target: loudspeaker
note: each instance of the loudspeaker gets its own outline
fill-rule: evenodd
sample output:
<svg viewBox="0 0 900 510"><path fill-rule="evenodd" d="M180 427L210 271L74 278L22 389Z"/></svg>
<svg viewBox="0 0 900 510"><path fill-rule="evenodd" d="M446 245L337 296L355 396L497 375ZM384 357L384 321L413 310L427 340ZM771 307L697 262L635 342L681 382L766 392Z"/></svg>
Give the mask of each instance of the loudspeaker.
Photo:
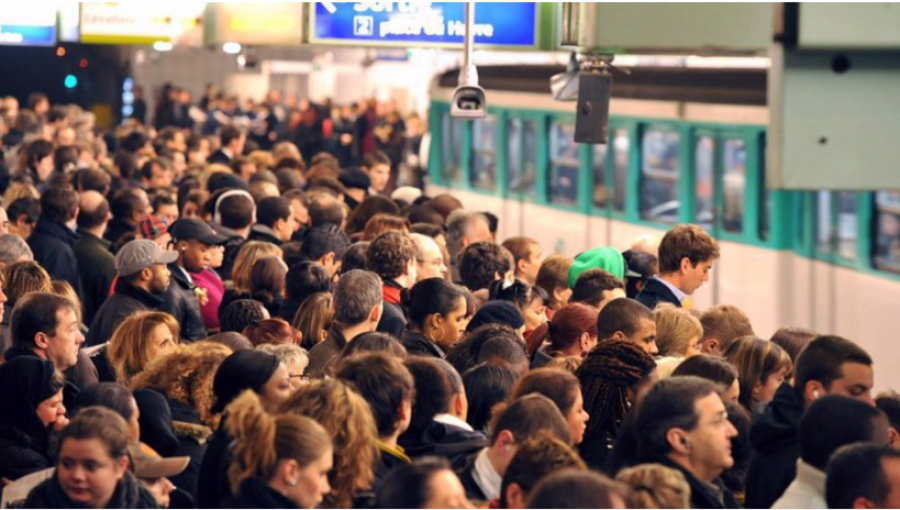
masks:
<svg viewBox="0 0 900 510"><path fill-rule="evenodd" d="M612 78L610 74L604 70L600 72L583 72L579 75L575 133L574 138L576 143L597 144L606 144L608 137L608 124L609 106Z"/></svg>

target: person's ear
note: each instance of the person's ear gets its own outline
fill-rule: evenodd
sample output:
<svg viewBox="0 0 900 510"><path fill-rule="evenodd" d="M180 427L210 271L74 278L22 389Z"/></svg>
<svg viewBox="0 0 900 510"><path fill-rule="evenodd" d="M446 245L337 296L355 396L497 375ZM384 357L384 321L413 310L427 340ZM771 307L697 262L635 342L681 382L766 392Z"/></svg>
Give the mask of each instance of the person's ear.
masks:
<svg viewBox="0 0 900 510"><path fill-rule="evenodd" d="M616 331L610 338L614 339L618 341L630 341L630 339L621 331Z"/></svg>
<svg viewBox="0 0 900 510"><path fill-rule="evenodd" d="M721 356L721 353L719 348L720 344L718 340L714 338L709 338L701 343L701 352L708 355Z"/></svg>
<svg viewBox="0 0 900 510"><path fill-rule="evenodd" d="M382 315L383 308L383 304L379 302L379 304L372 308L369 314L369 321L376 324L379 323Z"/></svg>
<svg viewBox="0 0 900 510"><path fill-rule="evenodd" d="M686 435L682 429L675 427L671 427L666 433L666 437L672 451L680 455L690 455L692 450L692 446Z"/></svg>
<svg viewBox="0 0 900 510"><path fill-rule="evenodd" d="M117 478L120 479L124 476L125 473L128 469L130 461L128 456L124 455L118 459L115 463L116 470L115 468Z"/></svg>
<svg viewBox="0 0 900 510"><path fill-rule="evenodd" d="M581 352L585 353L590 350L590 344L591 338L589 332L585 332L580 335L579 344Z"/></svg>
<svg viewBox="0 0 900 510"><path fill-rule="evenodd" d="M526 267L528 263L529 262L525 259L520 259L516 264L516 269L518 273L525 273Z"/></svg>
<svg viewBox="0 0 900 510"><path fill-rule="evenodd" d="M687 257L683 257L680 262L680 269L681 273L685 273L689 271L691 269L692 265L689 258Z"/></svg>
<svg viewBox="0 0 900 510"><path fill-rule="evenodd" d="M142 281L149 281L153 279L153 273L152 268L148 267L144 268L140 271L140 277Z"/></svg>
<svg viewBox="0 0 900 510"><path fill-rule="evenodd" d="M329 267L333 265L335 260L335 253L333 252L328 252L323 256L321 260L322 260L321 265L324 267Z"/></svg>
<svg viewBox="0 0 900 510"><path fill-rule="evenodd" d="M514 482L508 485L506 489L506 508L511 509L521 509L526 507L525 494L519 484Z"/></svg>
<svg viewBox="0 0 900 510"><path fill-rule="evenodd" d="M824 386L819 381L811 380L806 382L806 384L803 390L804 398L805 401L810 403L825 395L826 393Z"/></svg>
<svg viewBox="0 0 900 510"><path fill-rule="evenodd" d="M877 508L875 504L871 501L864 497L861 496L856 498L853 502L852 509L870 509Z"/></svg>
<svg viewBox="0 0 900 510"><path fill-rule="evenodd" d="M49 346L49 339L47 334L43 332L37 332L34 337L34 343L37 348L42 349L47 349Z"/></svg>

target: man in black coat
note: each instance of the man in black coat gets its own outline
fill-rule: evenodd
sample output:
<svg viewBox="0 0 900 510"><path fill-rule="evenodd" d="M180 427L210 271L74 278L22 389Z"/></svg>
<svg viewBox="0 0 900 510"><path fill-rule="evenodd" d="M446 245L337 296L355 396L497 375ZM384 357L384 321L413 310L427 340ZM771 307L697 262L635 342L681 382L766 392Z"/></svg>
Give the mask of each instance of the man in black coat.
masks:
<svg viewBox="0 0 900 510"><path fill-rule="evenodd" d="M377 331L390 334L399 339L406 328L407 320L401 304L401 291L415 285L417 272L417 262L416 258L418 251L415 243L408 235L398 232L385 232L372 241L367 250L367 257L369 268L383 279L384 309Z"/></svg>
<svg viewBox="0 0 900 510"><path fill-rule="evenodd" d="M210 155L207 160L210 164L215 163L229 165L237 157L242 155L247 136L238 128L230 125L222 127L220 134L221 147Z"/></svg>
<svg viewBox="0 0 900 510"><path fill-rule="evenodd" d="M73 247L77 260L84 293L81 298L84 311L83 320L86 324L90 324L95 314L109 295L113 280L116 274L113 254L109 250L110 242L102 238L110 217L109 203L99 192L89 190L82 193L79 201L78 230L80 237Z"/></svg>
<svg viewBox="0 0 900 510"><path fill-rule="evenodd" d="M719 258L719 248L716 241L697 225L677 225L664 235L659 247L659 275L650 278L645 284L637 300L652 310L661 302L671 303L677 307L691 308L690 296L709 278L709 273L715 260Z"/></svg>
<svg viewBox="0 0 900 510"><path fill-rule="evenodd" d="M29 246L34 254L34 258L53 278L68 281L78 295L82 295L82 290L77 259L73 247L79 236L72 230L78 214L78 195L74 190L58 187L50 187L41 195L41 215L33 233L28 240Z"/></svg>
<svg viewBox="0 0 900 510"><path fill-rule="evenodd" d="M113 294L100 307L91 323L87 338L87 346L101 345L109 340L119 323L127 317L139 311L159 310L163 303L162 295L169 286L170 272L166 265L178 259L175 251L163 251L154 241L144 240L133 240L123 246L115 258L115 269L118 277Z"/></svg>
<svg viewBox="0 0 900 510"><path fill-rule="evenodd" d="M198 292L198 288L193 282L191 274L199 272L210 265L211 251L226 242L228 237L217 234L205 222L194 219L181 219L173 224L169 229L176 246L178 260L168 265L173 280L163 297L164 302L162 310L174 316L181 326L181 339L188 341L195 341L208 337L201 313L200 299L206 297Z"/></svg>

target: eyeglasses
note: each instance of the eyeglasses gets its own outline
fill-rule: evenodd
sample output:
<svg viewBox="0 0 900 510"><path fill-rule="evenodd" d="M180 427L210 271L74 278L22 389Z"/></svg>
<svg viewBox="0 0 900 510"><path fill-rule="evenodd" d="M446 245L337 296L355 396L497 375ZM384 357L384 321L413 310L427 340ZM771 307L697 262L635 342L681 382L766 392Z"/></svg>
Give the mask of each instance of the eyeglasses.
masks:
<svg viewBox="0 0 900 510"><path fill-rule="evenodd" d="M310 376L301 374L289 374L289 378L293 379L295 378L299 378L302 383L308 383L313 379Z"/></svg>

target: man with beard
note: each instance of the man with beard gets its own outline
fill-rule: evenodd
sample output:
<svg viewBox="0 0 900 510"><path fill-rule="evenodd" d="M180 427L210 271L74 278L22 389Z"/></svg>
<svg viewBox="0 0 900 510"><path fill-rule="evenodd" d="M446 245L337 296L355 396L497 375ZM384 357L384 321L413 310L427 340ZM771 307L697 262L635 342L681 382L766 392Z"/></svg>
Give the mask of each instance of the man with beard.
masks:
<svg viewBox="0 0 900 510"><path fill-rule="evenodd" d="M86 341L87 346L101 345L110 339L115 329L124 318L139 311L158 310L163 303L162 295L169 286L170 273L167 264L174 262L179 255L173 251L163 251L153 240L132 240L125 244L115 257L115 269L118 276L113 293L98 310L91 322Z"/></svg>

